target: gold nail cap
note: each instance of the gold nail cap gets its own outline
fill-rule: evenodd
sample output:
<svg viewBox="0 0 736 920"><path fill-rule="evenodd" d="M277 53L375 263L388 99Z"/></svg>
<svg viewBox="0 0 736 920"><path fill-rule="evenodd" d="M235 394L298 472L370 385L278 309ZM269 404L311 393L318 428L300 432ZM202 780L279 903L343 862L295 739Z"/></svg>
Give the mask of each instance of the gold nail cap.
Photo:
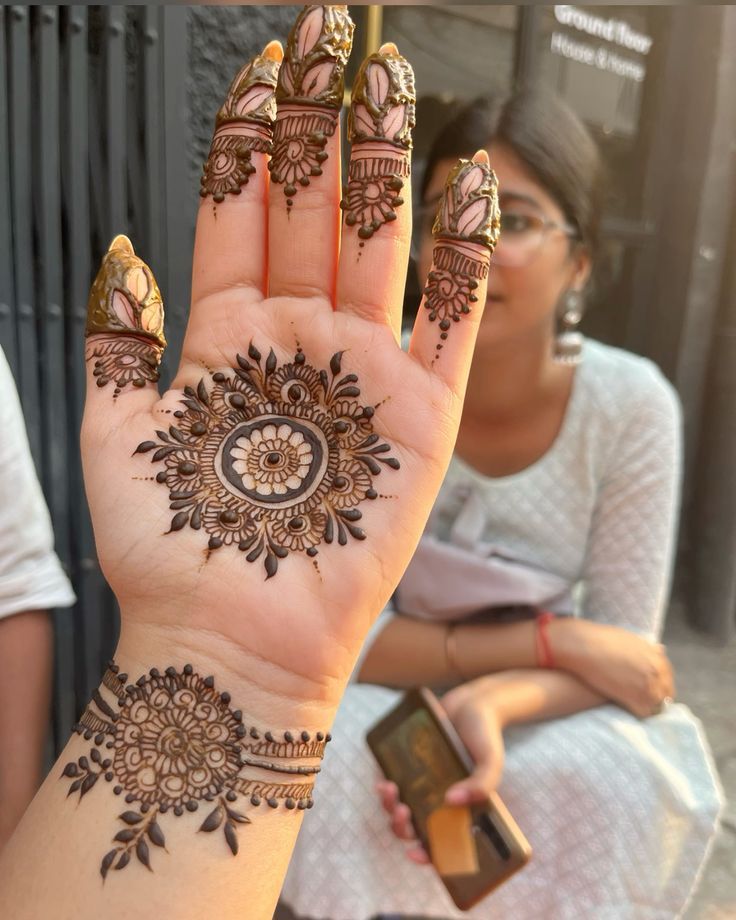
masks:
<svg viewBox="0 0 736 920"><path fill-rule="evenodd" d="M493 250L500 236L500 210L498 198L498 184L495 174L488 164L487 153L478 151L472 160L460 159L450 172L433 228L434 238L480 243Z"/></svg>
<svg viewBox="0 0 736 920"><path fill-rule="evenodd" d="M162 297L152 272L146 263L135 254L133 244L125 234L119 234L114 237L109 246L90 292L85 334L128 333L149 338L163 349L166 345L163 327L164 310Z"/></svg>
<svg viewBox="0 0 736 920"><path fill-rule="evenodd" d="M389 143L406 151L412 148L412 132L416 122L415 115L416 94L413 69L407 60L399 54L394 43L387 43L377 52L368 56L363 62L354 82L347 128L351 143L375 142Z"/></svg>

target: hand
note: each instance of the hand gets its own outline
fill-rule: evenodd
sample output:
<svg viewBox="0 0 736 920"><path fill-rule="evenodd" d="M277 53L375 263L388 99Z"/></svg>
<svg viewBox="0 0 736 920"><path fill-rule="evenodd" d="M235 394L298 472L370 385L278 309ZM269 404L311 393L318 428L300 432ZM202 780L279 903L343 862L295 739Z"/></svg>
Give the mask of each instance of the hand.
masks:
<svg viewBox="0 0 736 920"><path fill-rule="evenodd" d="M365 62L352 93L350 182L341 206L338 116L353 28L345 7L317 7L300 12L274 91L282 51L276 42L238 75L218 116L212 150L204 172L193 264L193 297L181 361L170 391L160 396L154 383L164 342L161 299L152 274L124 236L114 239L92 290L88 328L89 387L82 434L85 479L101 566L120 603L122 627L117 659L136 656L141 643L159 650L162 665L194 657L220 669L217 684L248 683L250 701L263 698L264 717L293 724L293 710L334 712L367 630L391 594L416 545L446 469L455 440L475 336L485 300L485 277L498 222L495 181L483 153L453 173L444 206L435 264L407 354L398 345L410 236L409 146L414 109L412 69L390 44ZM267 163L275 114L273 157Z"/></svg>
<svg viewBox="0 0 736 920"><path fill-rule="evenodd" d="M550 635L556 659L563 668L572 672L595 691L642 719L660 712L663 701L675 695L673 671L663 646L620 628L583 619L560 618L551 624Z"/></svg>
<svg viewBox="0 0 736 920"><path fill-rule="evenodd" d="M491 792L496 790L502 775L504 759L502 708L498 704L498 694L502 693L502 682L493 676L469 682L454 688L444 695L442 704L475 764L472 774L467 778L449 787L444 800L450 805L469 805L485 802ZM396 836L411 843L406 855L419 865L431 862L427 852L418 841L412 822L410 808L399 801L398 788L395 783L383 780L376 785L383 807L389 815L391 829Z"/></svg>

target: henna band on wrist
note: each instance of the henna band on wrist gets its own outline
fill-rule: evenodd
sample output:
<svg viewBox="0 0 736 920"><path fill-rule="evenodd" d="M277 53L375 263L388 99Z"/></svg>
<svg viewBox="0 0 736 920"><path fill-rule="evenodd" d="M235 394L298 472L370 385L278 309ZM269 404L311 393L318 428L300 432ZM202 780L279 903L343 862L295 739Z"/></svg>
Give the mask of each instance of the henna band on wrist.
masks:
<svg viewBox="0 0 736 920"><path fill-rule="evenodd" d="M74 730L93 745L88 753L66 764L61 776L71 780L67 795L78 792L80 801L101 778L113 784L113 792L137 808L118 815L124 826L114 835L113 848L104 856L100 868L103 880L110 868L121 870L135 857L151 870L149 843L164 849L166 841L157 817L171 811L177 817L197 810L203 801L214 805L197 830L211 833L222 826L226 844L234 856L238 851L237 827L252 820L231 806L242 796L246 805L298 811L311 808L314 779L331 736L328 732L286 731L277 733L243 725L243 712L231 707L231 694L215 690L213 676L201 677L189 663L180 670L170 666L162 673L155 667L132 683L112 660ZM257 772L282 773L283 782ZM102 690L113 696L104 698Z"/></svg>
<svg viewBox="0 0 736 920"><path fill-rule="evenodd" d="M454 623L449 623L445 632L445 657L448 669L460 682L467 682L468 678L463 673L458 663L457 646L457 638L456 629L458 624Z"/></svg>
<svg viewBox="0 0 736 920"><path fill-rule="evenodd" d="M553 651L548 632L548 626L556 617L554 613L542 610L537 613L535 625L535 638L537 665L538 667L548 669L556 667Z"/></svg>

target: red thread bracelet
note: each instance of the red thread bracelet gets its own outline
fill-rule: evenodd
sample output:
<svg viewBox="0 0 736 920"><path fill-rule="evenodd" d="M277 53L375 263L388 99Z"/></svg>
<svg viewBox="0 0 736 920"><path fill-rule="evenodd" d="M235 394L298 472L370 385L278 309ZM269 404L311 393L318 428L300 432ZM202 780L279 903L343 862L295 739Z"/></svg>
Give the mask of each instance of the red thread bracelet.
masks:
<svg viewBox="0 0 736 920"><path fill-rule="evenodd" d="M537 613L536 622L536 642L537 664L539 668L555 668L555 662L551 644L549 637L547 628L550 622L555 619L555 614L549 611L542 610Z"/></svg>

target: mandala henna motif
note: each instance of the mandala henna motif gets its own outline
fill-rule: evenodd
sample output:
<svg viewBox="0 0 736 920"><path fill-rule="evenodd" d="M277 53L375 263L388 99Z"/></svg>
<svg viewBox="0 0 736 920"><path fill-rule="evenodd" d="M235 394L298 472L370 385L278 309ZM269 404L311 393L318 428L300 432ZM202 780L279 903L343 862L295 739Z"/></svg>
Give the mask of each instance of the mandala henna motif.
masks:
<svg viewBox="0 0 736 920"><path fill-rule="evenodd" d="M199 830L208 833L222 828L225 841L234 856L238 851L237 827L252 822L234 804L243 796L245 805L300 810L311 808L314 780L330 734L286 731L279 735L244 725L241 711L232 709L230 694L214 690L214 677L201 678L189 664L179 671L171 666L162 673L153 668L131 685L113 662L109 663L101 684L111 695L109 702L98 689L75 727L78 734L95 743L88 753L65 765L62 776L71 780L67 796L78 792L81 800L101 778L113 785L113 792L134 808L118 815L123 825L113 837L114 847L103 857L100 868L103 880L110 869L124 869L134 856L150 870L150 844L164 849L166 840L158 819L170 811L177 817L197 811L203 802L214 806L200 823ZM297 773L309 779L275 781L260 775L245 774L254 768L287 775Z"/></svg>
<svg viewBox="0 0 736 920"><path fill-rule="evenodd" d="M87 345L87 360L93 360L93 374L100 388L113 381L115 398L127 386L141 387L160 378L158 368L166 342L163 331L163 304L160 292L150 268L136 255L129 239L119 234L112 241L91 289L86 327Z"/></svg>
<svg viewBox="0 0 736 920"><path fill-rule="evenodd" d="M368 57L361 67L353 88L351 108L348 121L348 137L354 146L349 169L349 181L341 206L345 213L345 221L348 226L358 225L358 234L362 242L367 240L385 223L396 219L396 209L404 202L399 193L410 174L409 151L412 145L411 133L415 123L415 103L414 74L407 60L396 53L379 52Z"/></svg>
<svg viewBox="0 0 736 920"><path fill-rule="evenodd" d="M276 94L279 116L274 127L273 154L268 166L273 181L283 185L288 209L292 207L299 186L306 187L314 177L321 175L322 166L328 155L325 149L328 139L336 130L344 93L344 71L351 49L354 26L345 6L308 5L300 13L288 38L284 60L279 72Z"/></svg>
<svg viewBox="0 0 736 920"><path fill-rule="evenodd" d="M226 101L217 114L214 134L208 158L204 166L200 191L202 198L212 194L214 202L222 202L227 194L240 194L242 188L256 170L251 160L253 151L270 154L272 150L272 127L276 117L275 89L281 54L280 47L272 43L265 48L263 54L256 57L242 68L231 84Z"/></svg>
<svg viewBox="0 0 736 920"><path fill-rule="evenodd" d="M495 173L485 164L461 159L450 173L433 228L433 235L436 241L432 266L424 292L423 304L429 312L429 321L438 321L441 341L437 346L438 353L442 348L452 324L471 312L471 305L477 302L476 290L480 281L488 277L489 261L473 247L465 244L480 244L492 253L498 240L500 231L500 214Z"/></svg>
<svg viewBox="0 0 736 920"><path fill-rule="evenodd" d="M268 578L276 573L279 561L294 552L315 556L321 543L347 544L349 535L361 541L366 536L356 523L363 517L357 506L365 500L378 498L372 479L385 467L399 469L399 461L387 455L391 449L373 430L374 407L360 405L356 374L342 374L340 352L332 357L329 372L307 365L303 351L298 350L293 361L280 366L272 349L264 362L259 351L251 344L247 359L239 355L233 373L213 373L209 390L201 380L197 388L184 388L183 410L176 410L177 424L138 446L135 453L152 453L152 462L163 464L155 479L169 488L170 508L174 512L169 533L188 526L209 535L208 550L236 545L250 563L262 557Z"/></svg>

